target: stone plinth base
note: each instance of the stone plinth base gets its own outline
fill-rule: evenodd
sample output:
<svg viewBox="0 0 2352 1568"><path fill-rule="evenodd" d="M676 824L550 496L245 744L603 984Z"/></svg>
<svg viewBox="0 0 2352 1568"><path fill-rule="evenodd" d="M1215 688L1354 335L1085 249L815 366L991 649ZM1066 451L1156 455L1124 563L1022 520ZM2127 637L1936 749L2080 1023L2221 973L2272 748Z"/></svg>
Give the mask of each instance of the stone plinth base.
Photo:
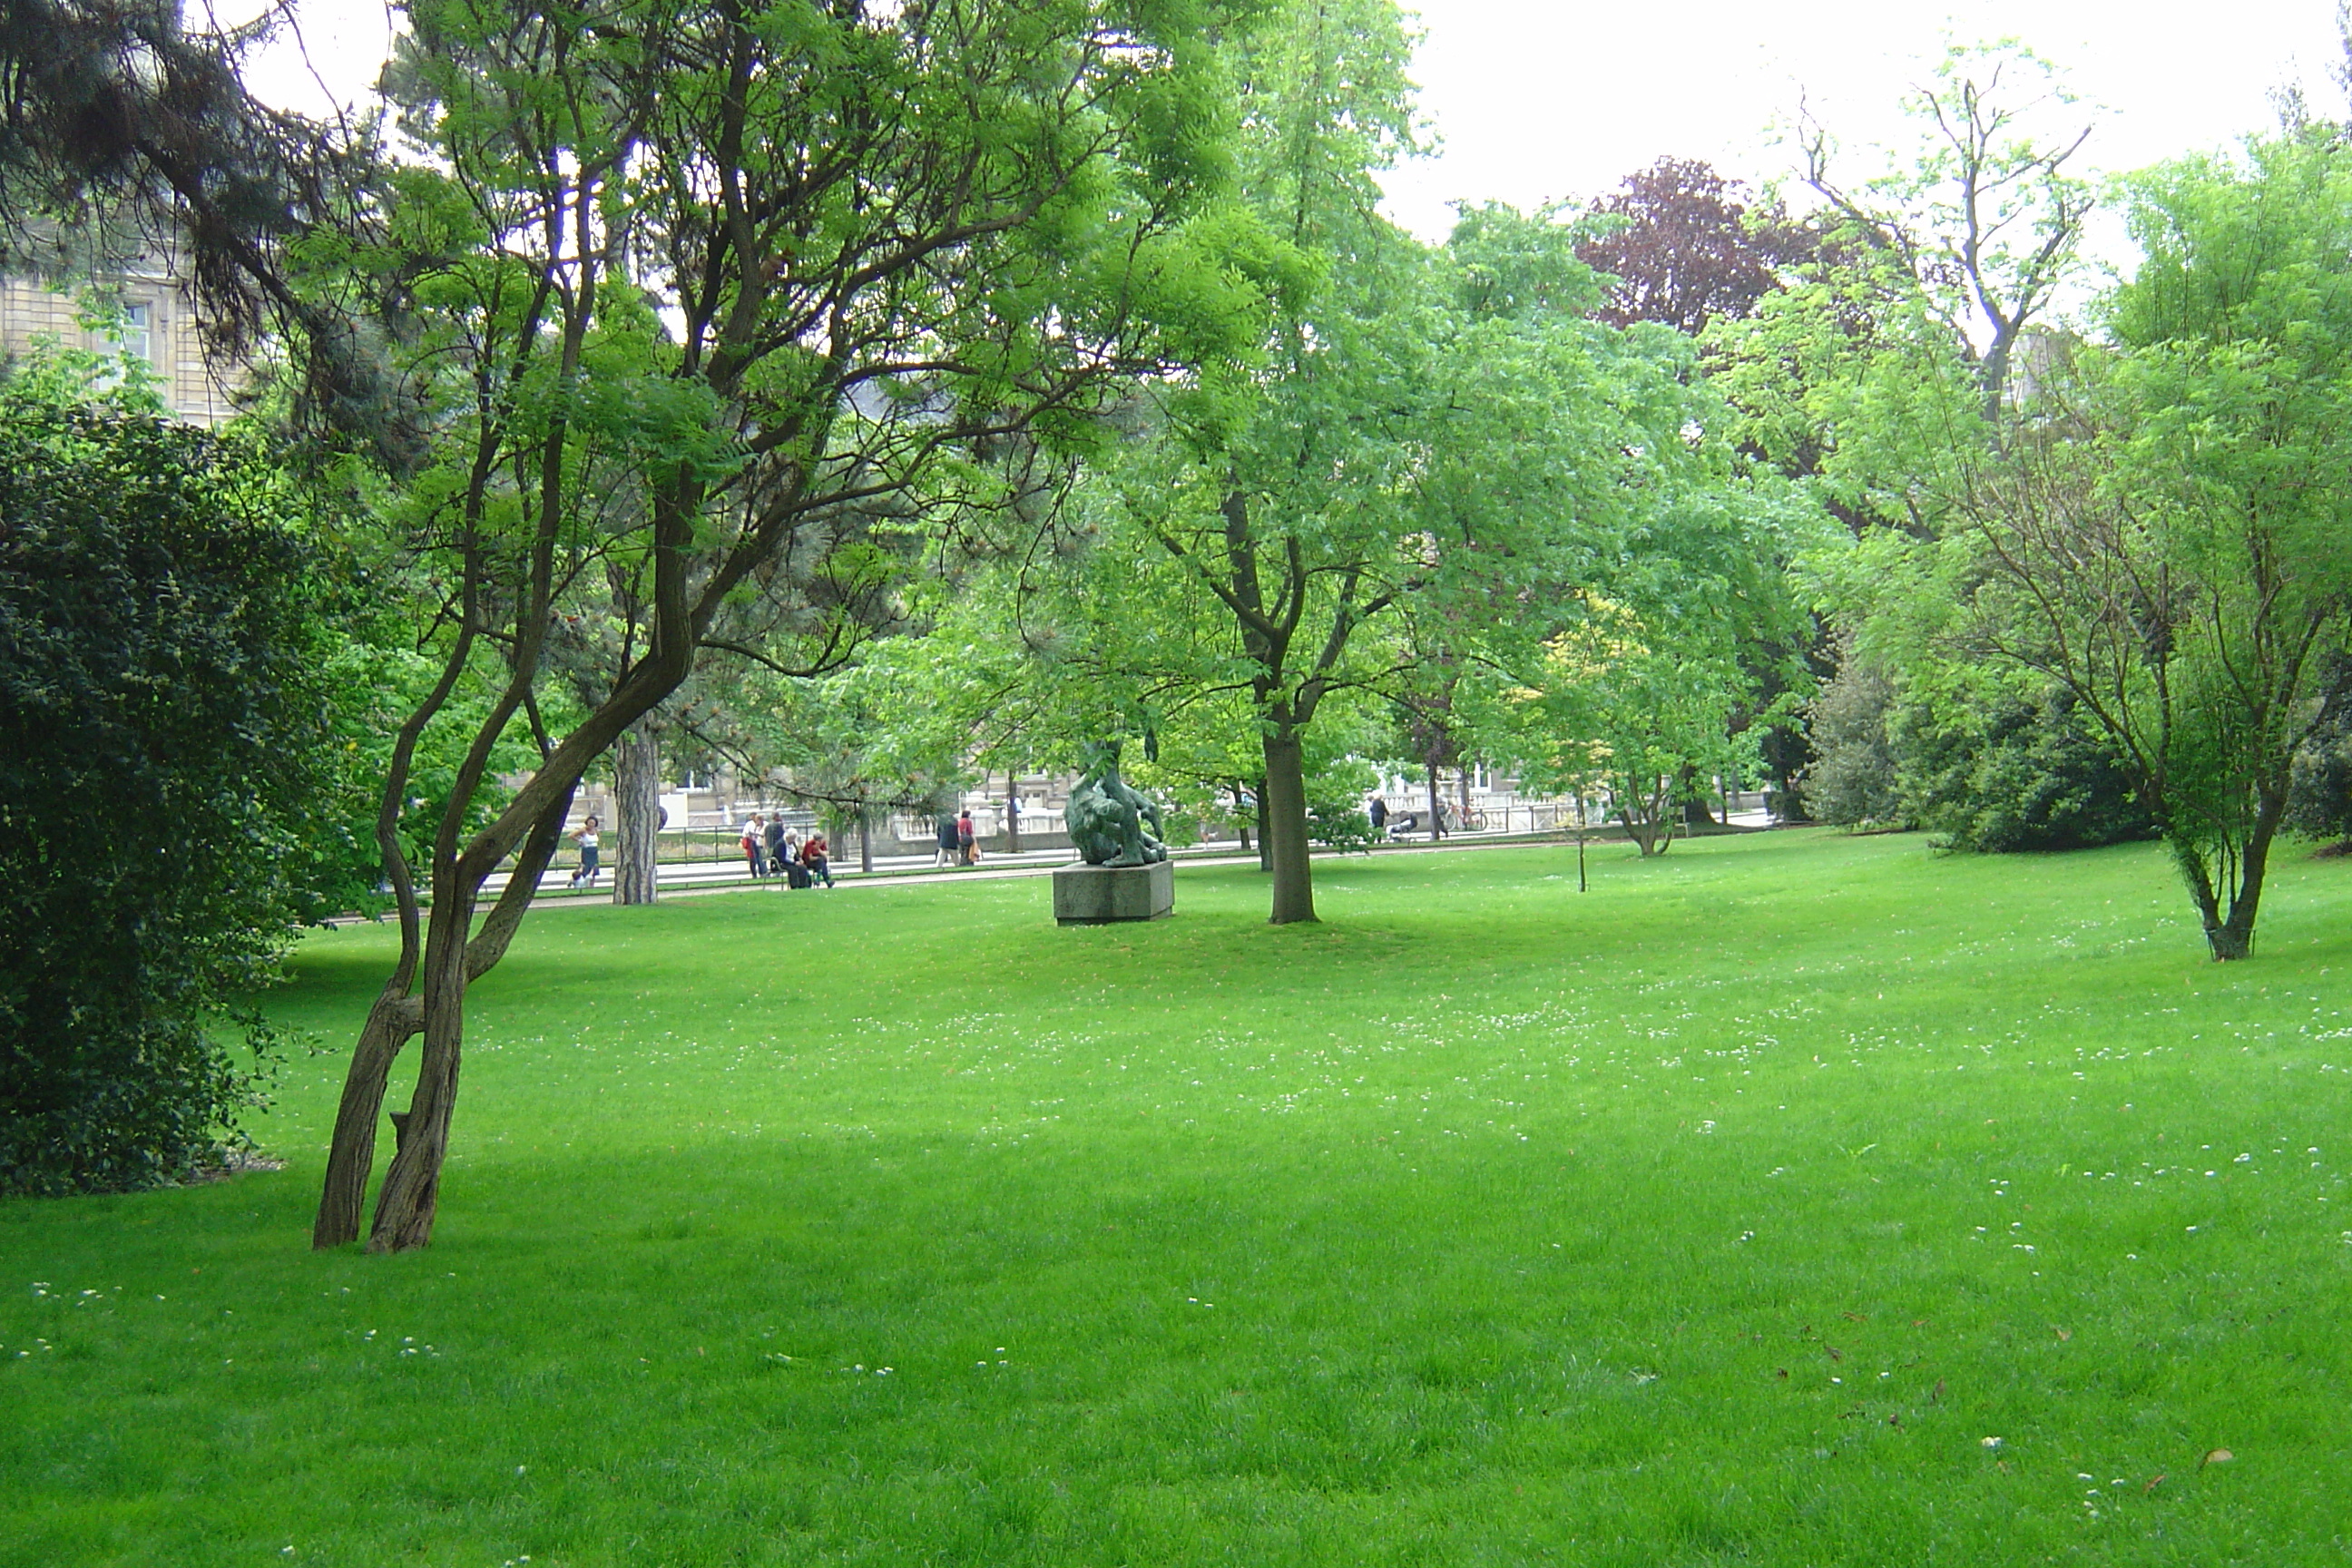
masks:
<svg viewBox="0 0 2352 1568"><path fill-rule="evenodd" d="M1052 875L1055 917L1060 925L1158 920L1172 912L1174 871L1171 863L1163 861L1139 867L1114 867L1076 864L1057 868Z"/></svg>

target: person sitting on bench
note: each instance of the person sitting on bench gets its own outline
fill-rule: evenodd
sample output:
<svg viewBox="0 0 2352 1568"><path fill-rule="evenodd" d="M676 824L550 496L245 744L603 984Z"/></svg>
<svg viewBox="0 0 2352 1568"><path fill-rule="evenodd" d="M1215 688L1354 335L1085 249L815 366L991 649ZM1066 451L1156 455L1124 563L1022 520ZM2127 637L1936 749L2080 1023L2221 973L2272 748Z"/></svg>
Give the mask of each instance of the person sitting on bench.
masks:
<svg viewBox="0 0 2352 1568"><path fill-rule="evenodd" d="M835 884L829 869L829 845L821 827L813 829L809 837L801 846L800 860L811 879L819 879L830 889Z"/></svg>

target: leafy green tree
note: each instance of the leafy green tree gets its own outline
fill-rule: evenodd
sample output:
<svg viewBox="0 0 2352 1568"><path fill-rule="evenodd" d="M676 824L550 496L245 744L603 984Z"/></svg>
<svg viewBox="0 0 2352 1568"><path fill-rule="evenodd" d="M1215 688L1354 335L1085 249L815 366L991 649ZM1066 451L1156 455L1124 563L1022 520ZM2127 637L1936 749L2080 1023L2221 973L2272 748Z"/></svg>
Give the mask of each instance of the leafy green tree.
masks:
<svg viewBox="0 0 2352 1568"><path fill-rule="evenodd" d="M1530 779L1584 796L1605 791L1614 814L1644 858L1667 852L1682 822L1681 794L1689 774L1742 779L1755 767L1753 734L1734 736L1728 723L1733 710L1748 692L1748 680L1727 645L1662 637L1626 605L1589 595L1581 619L1547 644L1538 684L1517 691L1528 738L1523 752Z"/></svg>
<svg viewBox="0 0 2352 1568"><path fill-rule="evenodd" d="M2005 395L2022 337L2047 310L2078 258L2084 220L2096 204L2094 187L2069 168L2092 133L2094 114L2073 95L2059 69L2019 44L1949 47L1930 81L1907 94L1903 107L1920 129L1919 144L1884 173L1854 186L1839 175L1837 146L1829 131L1807 117L1798 132L1803 179L1841 222L1831 228L1831 250L1858 251L1856 272L1880 271L1932 320L1970 370L1989 414Z"/></svg>
<svg viewBox="0 0 2352 1568"><path fill-rule="evenodd" d="M268 457L242 438L175 426L135 398L87 403L77 377L37 372L0 383L0 868L11 911L0 927L0 1193L123 1189L179 1178L215 1154L258 1098L262 1078L213 1035L229 1023L258 1051L272 1037L239 1000L268 982L298 921L312 908L315 813L335 770L319 656L331 646L314 546L302 529L303 500Z"/></svg>
<svg viewBox="0 0 2352 1568"><path fill-rule="evenodd" d="M387 515L447 612L434 638L441 674L395 737L378 831L401 917L402 952L353 1051L313 1239L330 1247L357 1236L390 1067L409 1038L424 1037L416 1089L377 1204L370 1246L400 1250L429 1240L457 1089L467 989L510 943L584 770L679 688L735 605L764 596L803 606L793 577L885 503L918 530L993 483L969 460L978 444L1021 432L1057 440L1119 380L1168 353L1154 322L1182 304L1169 247L1217 157L1223 111L1207 5L902 3L649 5L610 0L556 15L473 0L417 0L393 85L422 157L394 173L380 236L313 235L303 254L320 293L393 276L413 305L401 348L405 383L438 430L432 462L409 479ZM477 670L494 688L451 785L452 801L470 800L512 725L530 734L538 765L487 826L444 814L428 860L429 913L390 839L417 740ZM616 573L643 607L604 693L562 733L546 721L551 627L577 594L607 604ZM508 891L482 911L484 880L511 856ZM819 605L794 635L821 647L833 623Z"/></svg>
<svg viewBox="0 0 2352 1568"><path fill-rule="evenodd" d="M1955 497L1983 563L1964 602L1978 647L2059 681L2105 731L2179 866L2217 962L2250 954L2270 852L2289 802L2294 760L2322 721L2322 689L2334 657L2352 647L2352 451L2341 439L2352 388L2352 151L2314 131L2249 142L2242 158L2190 158L2132 180L2129 218L2146 260L2106 306L2113 353L2083 355L2069 380L2054 383L1995 455L1973 454Z"/></svg>

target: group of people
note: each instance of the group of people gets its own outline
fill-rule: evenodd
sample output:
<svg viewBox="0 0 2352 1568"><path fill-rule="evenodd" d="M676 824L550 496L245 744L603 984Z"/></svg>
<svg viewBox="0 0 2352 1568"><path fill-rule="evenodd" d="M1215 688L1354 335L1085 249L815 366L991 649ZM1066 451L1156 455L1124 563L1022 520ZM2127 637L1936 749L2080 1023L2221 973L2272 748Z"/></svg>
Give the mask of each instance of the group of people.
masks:
<svg viewBox="0 0 2352 1568"><path fill-rule="evenodd" d="M784 825L781 815L753 813L743 829L740 842L751 876L755 880L772 876L783 877L791 889L810 888L820 882L830 889L835 884L829 869L829 844L821 828L814 828L804 840Z"/></svg>
<svg viewBox="0 0 2352 1568"><path fill-rule="evenodd" d="M967 809L953 816L942 815L938 821L938 847L934 868L978 865L980 859L971 812Z"/></svg>

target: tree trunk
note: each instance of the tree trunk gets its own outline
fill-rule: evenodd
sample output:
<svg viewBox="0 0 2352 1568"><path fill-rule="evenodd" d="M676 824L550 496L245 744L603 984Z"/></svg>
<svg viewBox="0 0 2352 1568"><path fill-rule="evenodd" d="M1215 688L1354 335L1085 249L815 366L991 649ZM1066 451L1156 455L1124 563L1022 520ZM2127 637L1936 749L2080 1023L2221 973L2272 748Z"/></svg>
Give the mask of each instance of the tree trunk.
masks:
<svg viewBox="0 0 2352 1568"><path fill-rule="evenodd" d="M656 901L659 813L659 752L657 732L651 724L642 723L621 735L615 746L614 902L618 905L646 905Z"/></svg>
<svg viewBox="0 0 2352 1568"><path fill-rule="evenodd" d="M1675 794L1679 796L1683 826L1693 830L1702 826L1728 826L1727 812L1722 823L1718 824L1713 811L1713 804L1707 794L1700 789L1696 764L1685 764L1677 775Z"/></svg>
<svg viewBox="0 0 2352 1568"><path fill-rule="evenodd" d="M1442 816L1442 799L1437 764L1433 761L1426 764L1426 779L1430 810L1429 830L1430 841L1433 844L1440 842L1443 837Z"/></svg>
<svg viewBox="0 0 2352 1568"><path fill-rule="evenodd" d="M1459 803L1461 810L1460 823L1466 829L1472 806L1471 770L1465 765L1457 769Z"/></svg>
<svg viewBox="0 0 2352 1568"><path fill-rule="evenodd" d="M2215 962L2231 962L2251 957L2257 914L2266 876L2267 858L2286 804L2286 791L2264 792L2259 801L2253 827L2241 853L2239 876L2226 917L2216 921L2216 900L2201 889L2198 889L2210 952Z"/></svg>
<svg viewBox="0 0 2352 1568"><path fill-rule="evenodd" d="M446 1155L457 1087L467 984L466 942L473 900L455 886L455 877L444 875L436 887L422 973L423 1049L417 1083L408 1111L397 1121L397 1148L380 1195L368 1245L371 1253L407 1250L428 1244L437 1207L438 1182Z"/></svg>
<svg viewBox="0 0 2352 1568"><path fill-rule="evenodd" d="M871 806L860 805L857 815L857 826L859 847L859 867L861 873L870 874L874 868L872 844L872 830L873 814Z"/></svg>
<svg viewBox="0 0 2352 1568"><path fill-rule="evenodd" d="M379 1117L391 1069L406 1041L423 1027L422 1011L415 999L389 989L378 998L362 1030L347 1076L332 1137L320 1203L314 1222L313 1248L339 1247L358 1237L373 1161Z"/></svg>
<svg viewBox="0 0 2352 1568"><path fill-rule="evenodd" d="M1020 816L1016 784L1013 773L1008 770L1006 805L1004 816L1007 855L1017 855L1021 853L1019 828Z"/></svg>
<svg viewBox="0 0 2352 1568"><path fill-rule="evenodd" d="M1235 781L1230 787L1234 800L1234 812L1241 850L1246 854L1253 848L1248 806L1244 784ZM1262 861L1261 869L1269 869Z"/></svg>
<svg viewBox="0 0 2352 1568"><path fill-rule="evenodd" d="M1271 923L1281 924L1315 921L1305 799L1302 743L1297 735L1272 732L1262 741L1267 773L1260 795L1261 812L1260 833L1273 876Z"/></svg>

